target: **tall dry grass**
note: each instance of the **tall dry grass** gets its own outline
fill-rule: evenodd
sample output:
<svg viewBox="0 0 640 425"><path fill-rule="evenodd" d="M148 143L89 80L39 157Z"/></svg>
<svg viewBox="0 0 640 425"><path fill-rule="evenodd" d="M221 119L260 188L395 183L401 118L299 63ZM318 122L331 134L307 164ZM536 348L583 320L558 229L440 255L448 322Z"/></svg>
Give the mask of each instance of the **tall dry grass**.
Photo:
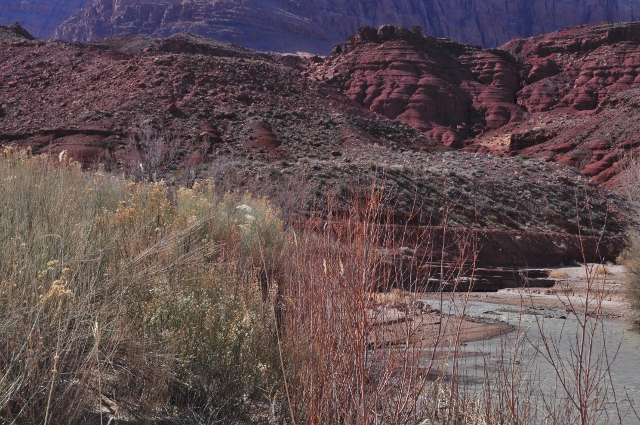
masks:
<svg viewBox="0 0 640 425"><path fill-rule="evenodd" d="M623 188L631 205L632 223L628 231L627 246L625 250L618 260L627 268L626 279L626 290L627 300L636 313L635 323L636 327L640 328L640 164L635 156L631 155L628 164L624 173Z"/></svg>
<svg viewBox="0 0 640 425"><path fill-rule="evenodd" d="M283 237L281 221L264 200L229 195L221 200L209 184L172 192L162 183L132 183L123 178L102 173L84 174L77 163L53 164L46 158L6 149L0 159L0 329L0 415L5 423L76 423L94 413L130 419L169 417L182 410L206 418L241 418L249 402L259 389L267 391L278 382L278 358L274 342L275 324L269 302L258 286L257 262L268 271L277 259L262 253L278 251Z"/></svg>
<svg viewBox="0 0 640 425"><path fill-rule="evenodd" d="M640 234L637 230L632 229L628 237L628 246L621 256L619 260L626 267L625 282L626 282L625 291L627 299L630 305L636 313L635 322L636 327L640 328Z"/></svg>
<svg viewBox="0 0 640 425"><path fill-rule="evenodd" d="M421 295L433 287L433 280L440 282L440 290L449 285L455 287L461 278L460 271L467 261L473 261L473 249L464 254L456 252L458 264L448 266L445 273L439 264L431 264L430 260L441 255L441 247L432 247L426 229L412 228L413 237L408 237L409 229L395 223L385 208L385 194L374 186L369 194L351 200L347 207L336 211L330 198L322 220L310 220L306 227L300 226L292 236L288 254L288 266L281 282L283 321L279 339L287 361L284 367L284 397L289 409L285 415L291 424L411 424L431 420L443 423L429 394L438 368L436 359L438 350L450 349L454 356L459 339L444 342L444 334L455 335L457 322L439 326L437 316L424 314ZM409 238L414 244L412 252L420 252L408 260L389 253L390 247L404 245ZM455 416L458 412L453 407L445 416Z"/></svg>

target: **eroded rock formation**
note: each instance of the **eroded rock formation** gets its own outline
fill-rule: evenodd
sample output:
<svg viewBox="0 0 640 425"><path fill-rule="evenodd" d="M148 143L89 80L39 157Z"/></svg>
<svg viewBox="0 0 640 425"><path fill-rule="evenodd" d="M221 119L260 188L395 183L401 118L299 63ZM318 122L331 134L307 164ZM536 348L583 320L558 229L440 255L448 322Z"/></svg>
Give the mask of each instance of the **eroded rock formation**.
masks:
<svg viewBox="0 0 640 425"><path fill-rule="evenodd" d="M471 152L508 156L523 155L562 163L576 168L596 182L615 186L618 174L624 167L624 159L629 150L640 146L638 105L640 101L640 23L580 26L533 38L513 40L499 49L486 49L421 35L419 28L409 29L390 26L364 27L346 42L336 46L333 57L315 64L311 72L312 77L338 87L348 97L374 112L410 125L442 144Z"/></svg>
<svg viewBox="0 0 640 425"><path fill-rule="evenodd" d="M486 129L497 129L511 122L523 120L525 109L515 103L516 94L520 88L520 79L516 61L509 53L499 50L484 50L479 47L423 36L419 26L410 31L405 28L387 25L377 28L361 27L359 33L338 49L344 52L318 65L312 75L319 80L338 85L348 97L377 113L410 125L444 145L454 148L463 148L463 143Z"/></svg>

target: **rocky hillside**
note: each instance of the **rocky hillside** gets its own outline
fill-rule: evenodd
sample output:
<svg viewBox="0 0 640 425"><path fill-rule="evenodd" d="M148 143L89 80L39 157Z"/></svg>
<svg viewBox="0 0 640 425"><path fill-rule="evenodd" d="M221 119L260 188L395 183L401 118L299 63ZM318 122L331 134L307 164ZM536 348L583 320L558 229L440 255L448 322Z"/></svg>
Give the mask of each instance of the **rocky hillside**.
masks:
<svg viewBox="0 0 640 425"><path fill-rule="evenodd" d="M86 5L88 1L82 0L2 0L0 3L0 25L10 25L17 22L34 36L40 39L48 39L52 37L56 28L82 7Z"/></svg>
<svg viewBox="0 0 640 425"><path fill-rule="evenodd" d="M487 49L424 36L418 30L410 31L401 27L384 26L377 29L365 27L347 42L338 46L333 57L315 64L309 72L312 77L338 88L349 98L369 109L390 119L409 124L431 138L449 147L466 151L504 156L520 155L568 164L599 183L615 187L618 173L623 170L625 153L640 146L638 106L640 102L640 23L627 23L576 27L537 37L513 40L499 49Z"/></svg>
<svg viewBox="0 0 640 425"><path fill-rule="evenodd" d="M574 25L607 21L617 22L640 19L640 12L636 3L623 0L570 0L497 1L475 0L471 1L455 0L376 0L372 1L318 0L297 1L283 0L216 1L210 0L175 1L166 0L94 0L91 4L76 13L57 29L54 38L72 41L88 41L110 36L121 36L137 34L165 37L178 32L189 32L223 41L234 42L256 50L287 52L305 51L327 55L334 44L341 42L354 33L359 26L391 24L409 27L416 25L423 27L424 33L436 37L446 37L466 43L494 47L516 37L527 37Z"/></svg>
<svg viewBox="0 0 640 425"><path fill-rule="evenodd" d="M627 223L625 200L580 175L575 169L537 159L509 158L452 151L408 125L368 110L343 95L339 87L317 80L309 67L320 58L308 61L295 56L268 55L190 35L176 35L163 40L136 36L83 44L71 44L31 40L20 27L0 27L0 143L27 148L62 159L69 156L82 162L86 168L122 170L138 178L161 179L176 185L191 185L196 180L213 176L220 190L250 190L273 198L292 220L324 209L329 199L337 211L374 189L384 197L384 215L394 223L409 224L418 236L425 226L453 226L463 232L481 231L483 244L481 260L486 265L546 265L582 259L577 234L586 235L585 248L590 258L599 253L612 260L623 245L620 238ZM513 249L522 243L542 249ZM398 250L409 241L398 239ZM603 241L588 235L605 234Z"/></svg>

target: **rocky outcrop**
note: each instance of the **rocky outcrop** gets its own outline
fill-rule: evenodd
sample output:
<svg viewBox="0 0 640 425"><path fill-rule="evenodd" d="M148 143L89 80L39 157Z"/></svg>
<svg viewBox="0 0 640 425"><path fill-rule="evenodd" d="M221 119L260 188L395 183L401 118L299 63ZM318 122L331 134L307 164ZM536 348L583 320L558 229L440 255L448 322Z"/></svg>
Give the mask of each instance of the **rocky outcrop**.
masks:
<svg viewBox="0 0 640 425"><path fill-rule="evenodd" d="M36 39L27 31L17 23L9 26L0 25L0 41L6 42L13 41L27 40L31 41Z"/></svg>
<svg viewBox="0 0 640 425"><path fill-rule="evenodd" d="M604 3L598 0L582 0L571 2L556 0L513 1L415 0L390 1L314 0L301 1L275 0L216 1L208 0L172 1L166 0L94 0L91 4L76 13L56 31L55 38L73 41L84 41L110 36L141 34L164 37L177 32L190 32L224 41L235 42L254 49L285 52L305 51L328 54L333 46L354 33L358 27L391 24L409 27L414 24L423 27L425 34L437 37L446 37L466 43L495 47L515 37L527 37L578 24L640 19L639 11L631 4L622 0L614 0Z"/></svg>
<svg viewBox="0 0 640 425"><path fill-rule="evenodd" d="M0 25L9 25L17 22L34 36L40 39L47 39L52 37L56 28L87 3L85 0L2 0L0 3Z"/></svg>
<svg viewBox="0 0 640 425"><path fill-rule="evenodd" d="M576 168L596 182L613 186L617 184L617 175L624 170L625 159L631 151L640 145L640 138L636 132L640 122L637 106L640 102L640 23L629 23L576 27L525 40L514 40L501 47L514 55L519 65L522 89L517 93L517 102L530 113L529 118L514 126L501 131L510 138L510 144L502 154L518 154L542 158L548 161L556 161ZM496 134L489 134L475 141L476 146L485 144Z"/></svg>
<svg viewBox="0 0 640 425"><path fill-rule="evenodd" d="M452 148L462 148L463 142L488 129L496 129L523 119L525 109L515 103L516 94L520 88L520 75L515 58L506 52L499 50L484 50L479 47L423 36L421 27L413 27L412 32L405 28L386 25L378 28L364 27L346 43L338 46L339 53L332 58L317 65L312 74L316 79L340 86L345 95L371 110L387 117L410 125L437 141Z"/></svg>
<svg viewBox="0 0 640 425"><path fill-rule="evenodd" d="M522 155L557 162L574 167L597 183L615 186L629 150L640 146L640 138L637 134L640 118L637 107L640 102L640 23L580 26L528 39L513 40L499 49L486 49L421 35L420 30L389 26L359 28L359 33L335 48L333 57L315 64L310 74L316 79L338 87L348 97L372 111L410 125L446 146L471 152L508 156Z"/></svg>

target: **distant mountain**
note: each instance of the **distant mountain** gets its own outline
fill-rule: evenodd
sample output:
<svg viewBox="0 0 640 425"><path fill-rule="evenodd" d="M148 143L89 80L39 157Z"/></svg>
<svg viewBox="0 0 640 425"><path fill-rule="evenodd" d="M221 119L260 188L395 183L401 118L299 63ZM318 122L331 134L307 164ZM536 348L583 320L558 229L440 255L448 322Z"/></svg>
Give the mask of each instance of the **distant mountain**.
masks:
<svg viewBox="0 0 640 425"><path fill-rule="evenodd" d="M51 38L56 28L73 14L90 1L87 0L0 0L0 25L9 25L18 22L34 36L40 39L46 39Z"/></svg>
<svg viewBox="0 0 640 425"><path fill-rule="evenodd" d="M180 32L189 32L227 42L234 42L257 50L287 52L306 51L315 53L328 54L333 46L355 33L358 27L391 24L409 27L413 25L421 26L425 35L450 38L460 42L491 47L500 45L513 38L526 37L557 30L569 26L606 21L620 22L640 19L639 3L629 0L385 0L183 0L95 0L92 4L80 9L56 30L54 38L71 41L87 41L105 37L141 34L163 37Z"/></svg>

